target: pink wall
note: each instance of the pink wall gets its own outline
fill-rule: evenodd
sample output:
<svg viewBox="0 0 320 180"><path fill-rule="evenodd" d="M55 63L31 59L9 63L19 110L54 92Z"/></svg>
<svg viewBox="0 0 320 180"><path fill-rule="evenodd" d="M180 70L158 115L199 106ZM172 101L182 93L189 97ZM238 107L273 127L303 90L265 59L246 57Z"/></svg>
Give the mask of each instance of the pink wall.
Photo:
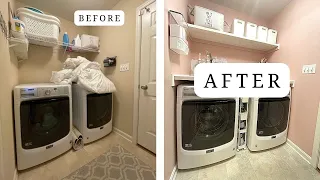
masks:
<svg viewBox="0 0 320 180"><path fill-rule="evenodd" d="M164 179L167 180L169 179L174 168L176 164L176 134L175 111L175 88L171 87L171 77L172 69L176 68L175 70L176 72L180 71L179 66L184 67L186 64L185 57L179 55L170 50L169 49L169 32L168 27L169 21L168 10L174 10L183 13L186 17L187 13L187 8L188 0L165 0L165 14L164 23L165 31L164 35L165 39L164 43L165 47L164 74L164 98L165 96L164 102L165 106L164 107L164 137L165 141L164 144L165 148L164 157L165 157L164 164ZM189 71L181 67L181 73Z"/></svg>
<svg viewBox="0 0 320 180"><path fill-rule="evenodd" d="M320 1L316 0L294 0L271 22L271 27L278 31L278 43L280 43L280 50L274 53L269 60L271 62L280 62L285 63L290 67L291 73L291 79L295 80L296 84L292 92L292 98L291 117L289 127L288 138L292 141L308 154L312 155L313 142L317 117L317 111L320 98L320 74L301 74L303 64L319 64L320 58Z"/></svg>
<svg viewBox="0 0 320 180"><path fill-rule="evenodd" d="M191 59L198 59L198 54L201 53L203 58L205 57L206 50L207 51L211 52L213 56L215 56L226 59L229 62L258 62L265 56L257 51L248 51L241 49L227 47L200 40L190 41L189 39L189 47L190 51L188 56L181 56L174 53L170 53L170 57L172 69L172 74L190 74L191 70L190 63ZM216 4L209 0L184 0L185 4L188 4L192 6L196 6L195 5L207 8L218 12L224 14L225 20L230 26L234 18L236 18L258 24L259 25L268 26L267 21L255 18L250 16L222 6ZM193 23L193 17L187 16L187 7L184 9L181 8L185 7L180 5L179 7L185 15L190 23ZM177 3L177 1L174 2Z"/></svg>

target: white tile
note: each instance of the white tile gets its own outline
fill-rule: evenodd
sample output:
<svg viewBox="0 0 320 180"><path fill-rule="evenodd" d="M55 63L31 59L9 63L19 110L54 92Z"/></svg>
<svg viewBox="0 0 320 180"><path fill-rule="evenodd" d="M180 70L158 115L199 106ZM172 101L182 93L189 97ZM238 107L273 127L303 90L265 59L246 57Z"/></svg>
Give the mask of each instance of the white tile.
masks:
<svg viewBox="0 0 320 180"><path fill-rule="evenodd" d="M205 167L187 171L188 173L193 175L193 179L197 174L199 179L229 180L231 179L244 180L290 180L320 180L320 173L316 170L296 153L291 147L285 144L285 145L265 151L259 152L252 152L245 150L238 152L236 156L228 160ZM181 172L178 172L178 176L180 180L182 176L179 176ZM185 176L187 180L189 176Z"/></svg>

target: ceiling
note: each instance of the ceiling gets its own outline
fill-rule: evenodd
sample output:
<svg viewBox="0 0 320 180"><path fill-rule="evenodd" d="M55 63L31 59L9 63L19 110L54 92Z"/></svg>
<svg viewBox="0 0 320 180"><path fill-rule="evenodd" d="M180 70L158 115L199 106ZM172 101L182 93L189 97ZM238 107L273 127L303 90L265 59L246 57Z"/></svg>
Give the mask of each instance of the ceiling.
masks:
<svg viewBox="0 0 320 180"><path fill-rule="evenodd" d="M29 6L31 6L41 10L49 13L66 19L70 21L73 21L74 13L76 10L105 10L110 9L116 5L120 0L17 0L20 2Z"/></svg>
<svg viewBox="0 0 320 180"><path fill-rule="evenodd" d="M266 20L270 20L274 18L278 13L282 11L287 4L293 0L209 0L217 4L245 13L252 16Z"/></svg>

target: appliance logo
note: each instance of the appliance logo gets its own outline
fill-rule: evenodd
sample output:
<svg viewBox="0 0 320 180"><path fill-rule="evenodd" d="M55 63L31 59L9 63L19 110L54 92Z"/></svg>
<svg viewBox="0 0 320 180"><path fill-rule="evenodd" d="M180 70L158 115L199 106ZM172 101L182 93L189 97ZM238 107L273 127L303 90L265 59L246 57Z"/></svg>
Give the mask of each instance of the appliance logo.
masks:
<svg viewBox="0 0 320 180"><path fill-rule="evenodd" d="M29 143L25 143L26 148L27 147L32 145L32 142L27 142Z"/></svg>
<svg viewBox="0 0 320 180"><path fill-rule="evenodd" d="M201 63L196 66L194 72L194 89L197 96L205 98L215 98L253 97L283 97L287 96L290 90L290 71L288 65L281 63Z"/></svg>
<svg viewBox="0 0 320 180"><path fill-rule="evenodd" d="M75 25L80 26L120 26L124 25L125 17L125 15L123 11L119 10L76 10L74 14L74 21Z"/></svg>
<svg viewBox="0 0 320 180"><path fill-rule="evenodd" d="M192 144L185 144L186 149L187 148L191 148L192 146Z"/></svg>
<svg viewBox="0 0 320 180"><path fill-rule="evenodd" d="M53 144L46 146L46 149L49 149L53 147Z"/></svg>
<svg viewBox="0 0 320 180"><path fill-rule="evenodd" d="M210 153L214 152L214 149L210 149L212 150L207 150L206 153Z"/></svg>
<svg viewBox="0 0 320 180"><path fill-rule="evenodd" d="M263 134L263 131L259 131L258 134L261 135Z"/></svg>

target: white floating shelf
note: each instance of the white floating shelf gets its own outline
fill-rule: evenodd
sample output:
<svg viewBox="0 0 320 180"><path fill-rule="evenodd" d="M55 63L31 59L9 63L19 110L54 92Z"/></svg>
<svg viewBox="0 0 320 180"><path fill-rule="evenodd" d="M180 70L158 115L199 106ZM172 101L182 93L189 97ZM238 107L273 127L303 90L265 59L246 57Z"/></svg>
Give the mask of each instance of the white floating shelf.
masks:
<svg viewBox="0 0 320 180"><path fill-rule="evenodd" d="M233 46L244 48L252 50L256 50L266 52L273 50L276 50L280 48L280 44L272 44L255 40L250 39L245 37L240 37L233 34L212 29L195 25L193 24L188 24L188 28L187 30L192 39L197 39L209 41L216 43Z"/></svg>
<svg viewBox="0 0 320 180"><path fill-rule="evenodd" d="M194 80L194 76L190 75L184 75L172 74L172 85L173 87L178 85L180 83L175 82L178 81L186 81L193 82ZM290 87L292 87L292 89L295 85L295 80L290 80Z"/></svg>

